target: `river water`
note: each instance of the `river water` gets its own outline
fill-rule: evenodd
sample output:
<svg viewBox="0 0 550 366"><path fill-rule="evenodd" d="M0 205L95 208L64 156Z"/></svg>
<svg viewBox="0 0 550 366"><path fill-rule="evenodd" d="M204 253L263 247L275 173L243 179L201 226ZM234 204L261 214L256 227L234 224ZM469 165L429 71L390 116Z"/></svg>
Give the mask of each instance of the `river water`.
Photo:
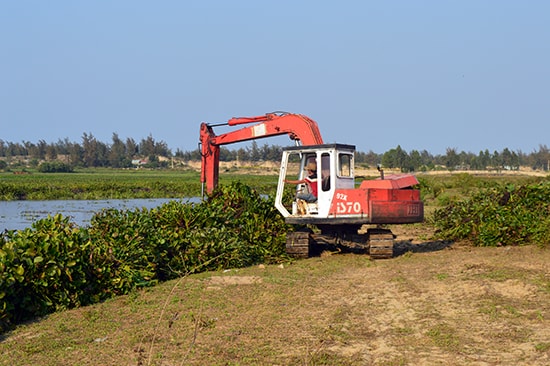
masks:
<svg viewBox="0 0 550 366"><path fill-rule="evenodd" d="M60 213L65 217L70 217L70 221L75 223L80 226L87 226L94 214L104 209L111 208L122 210L133 210L137 208L145 208L149 209L158 207L167 202L174 200L184 202L198 202L199 198L193 198L189 199L129 199L123 200L119 199L99 200L59 200L37 201L0 201L0 231L9 230L21 230L31 226L34 221Z"/></svg>

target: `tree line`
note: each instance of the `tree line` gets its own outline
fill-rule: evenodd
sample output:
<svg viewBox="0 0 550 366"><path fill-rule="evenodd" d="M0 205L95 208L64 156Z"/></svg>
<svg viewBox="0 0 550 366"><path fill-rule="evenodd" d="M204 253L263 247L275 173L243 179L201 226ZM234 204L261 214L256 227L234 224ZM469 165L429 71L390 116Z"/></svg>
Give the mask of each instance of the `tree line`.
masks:
<svg viewBox="0 0 550 366"><path fill-rule="evenodd" d="M157 141L150 135L138 142L131 138L121 139L118 134L113 133L111 142L107 143L100 141L90 133L83 133L80 143L70 141L66 138L53 143L48 143L42 139L36 143L25 141L21 143L7 142L0 139L0 157L9 162L14 159L17 165L22 158L28 160L30 165L37 165L44 161L58 161L73 167L101 167L124 168L132 167L135 159L147 159L147 162L153 165L159 162L159 157L169 157L173 154L164 141Z"/></svg>
<svg viewBox="0 0 550 366"><path fill-rule="evenodd" d="M99 167L126 168L142 165L149 167L168 167L170 161L175 160L179 162L196 161L201 160L201 153L199 149L188 151L177 150L173 153L165 141L156 141L151 135L138 141L131 138L122 139L114 132L111 141L107 143L98 140L90 133L83 133L80 142L73 142L65 139L52 143L41 140L35 143L27 141L20 142L7 142L0 139L0 169L5 169L11 166L37 166L42 165L60 171L64 169L80 167ZM477 153L459 151L455 148L447 148L445 154L432 154L426 150L414 150L407 152L399 146L382 153L356 151L355 161L359 166L370 167L380 166L390 169L398 169L404 172L426 171L438 169L457 170L517 170L521 166L539 170L549 171L550 165L550 149L545 145L539 145L539 149L528 153L506 149L499 151L482 150ZM236 149L220 148L220 161L258 162L263 161L279 161L283 147L276 145L259 145L255 140L249 146Z"/></svg>

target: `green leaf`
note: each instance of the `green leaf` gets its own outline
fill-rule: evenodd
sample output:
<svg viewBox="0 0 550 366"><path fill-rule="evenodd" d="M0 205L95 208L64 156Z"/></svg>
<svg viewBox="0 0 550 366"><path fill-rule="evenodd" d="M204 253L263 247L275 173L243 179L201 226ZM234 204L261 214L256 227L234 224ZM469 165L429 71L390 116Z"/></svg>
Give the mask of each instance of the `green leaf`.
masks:
<svg viewBox="0 0 550 366"><path fill-rule="evenodd" d="M23 276L23 275L25 271L23 266L21 265L20 265L16 268L15 272L17 275L22 276Z"/></svg>

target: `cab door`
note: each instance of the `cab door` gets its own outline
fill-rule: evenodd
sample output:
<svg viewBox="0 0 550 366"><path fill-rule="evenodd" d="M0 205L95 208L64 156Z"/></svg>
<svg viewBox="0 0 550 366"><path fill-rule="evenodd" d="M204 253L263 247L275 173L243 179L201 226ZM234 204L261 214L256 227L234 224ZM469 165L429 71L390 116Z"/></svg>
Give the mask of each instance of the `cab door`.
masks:
<svg viewBox="0 0 550 366"><path fill-rule="evenodd" d="M321 163L318 166L318 217L327 217L334 193L335 181L334 150L318 151L317 161Z"/></svg>

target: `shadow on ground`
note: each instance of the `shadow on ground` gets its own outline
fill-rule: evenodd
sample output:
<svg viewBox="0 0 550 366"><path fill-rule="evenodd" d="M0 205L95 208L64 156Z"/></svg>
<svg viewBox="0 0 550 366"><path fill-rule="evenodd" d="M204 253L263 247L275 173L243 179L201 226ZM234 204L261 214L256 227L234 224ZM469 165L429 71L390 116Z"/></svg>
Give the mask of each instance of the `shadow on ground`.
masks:
<svg viewBox="0 0 550 366"><path fill-rule="evenodd" d="M455 243L452 241L437 240L424 242L415 244L410 240L403 240L401 241L395 241L393 251L393 257L398 257L408 252L417 253L424 253L440 251L450 247ZM332 252L351 253L363 255L368 255L369 251L368 248L356 247L351 247L340 245L332 245L318 244L311 248L310 256L317 256L326 251Z"/></svg>
<svg viewBox="0 0 550 366"><path fill-rule="evenodd" d="M433 252L443 250L448 248L453 245L454 241L447 241L441 240L429 241L417 244L413 244L409 239L404 241L396 241L394 245L394 257L402 255L408 252L419 253Z"/></svg>

